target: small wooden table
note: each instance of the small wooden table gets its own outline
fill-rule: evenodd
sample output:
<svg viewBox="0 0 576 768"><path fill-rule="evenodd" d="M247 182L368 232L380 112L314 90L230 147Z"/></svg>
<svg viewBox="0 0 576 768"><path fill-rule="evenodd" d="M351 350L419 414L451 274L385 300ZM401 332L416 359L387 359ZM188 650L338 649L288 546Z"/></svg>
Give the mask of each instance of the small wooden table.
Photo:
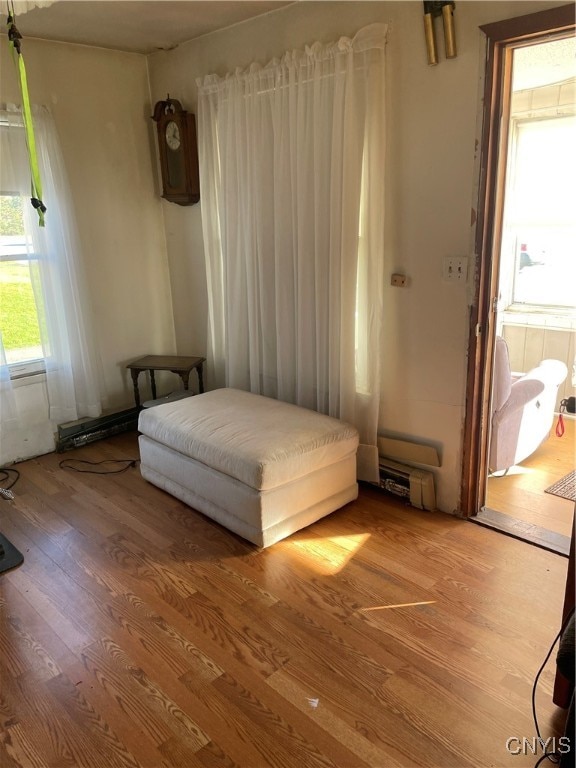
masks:
<svg viewBox="0 0 576 768"><path fill-rule="evenodd" d="M140 372L148 370L150 373L152 396L156 400L155 371L160 370L170 371L177 374L181 377L185 390L188 390L190 373L194 368L197 373L200 393L204 393L203 376L203 364L206 358L198 357L151 355L147 355L132 362L126 366L130 370L133 383L136 407L140 407L140 398L138 380Z"/></svg>

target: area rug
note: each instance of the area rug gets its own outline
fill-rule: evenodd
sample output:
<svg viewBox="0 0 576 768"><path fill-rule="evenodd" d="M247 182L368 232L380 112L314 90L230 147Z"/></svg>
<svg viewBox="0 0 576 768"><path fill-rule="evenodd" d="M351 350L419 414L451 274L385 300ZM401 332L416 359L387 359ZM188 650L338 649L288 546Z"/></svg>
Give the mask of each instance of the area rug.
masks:
<svg viewBox="0 0 576 768"><path fill-rule="evenodd" d="M572 501L576 501L576 470L574 470L549 487L544 491Z"/></svg>

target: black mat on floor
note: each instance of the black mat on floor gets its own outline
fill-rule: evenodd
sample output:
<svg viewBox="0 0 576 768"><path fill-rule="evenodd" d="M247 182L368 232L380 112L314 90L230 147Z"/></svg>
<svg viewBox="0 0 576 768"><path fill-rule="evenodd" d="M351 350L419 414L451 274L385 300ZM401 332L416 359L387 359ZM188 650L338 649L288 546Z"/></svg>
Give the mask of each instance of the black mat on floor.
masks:
<svg viewBox="0 0 576 768"><path fill-rule="evenodd" d="M0 573L4 572L19 566L23 563L24 559L23 555L12 545L10 541L0 534Z"/></svg>

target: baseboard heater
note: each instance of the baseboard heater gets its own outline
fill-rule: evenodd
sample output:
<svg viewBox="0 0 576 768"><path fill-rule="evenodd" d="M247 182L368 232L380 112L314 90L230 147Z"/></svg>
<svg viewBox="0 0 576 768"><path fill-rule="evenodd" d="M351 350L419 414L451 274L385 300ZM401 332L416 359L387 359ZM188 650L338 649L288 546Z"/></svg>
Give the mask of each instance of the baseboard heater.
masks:
<svg viewBox="0 0 576 768"><path fill-rule="evenodd" d="M397 496L407 499L411 505L420 509L435 510L434 478L432 473L405 465L380 457L379 462L380 487Z"/></svg>
<svg viewBox="0 0 576 768"><path fill-rule="evenodd" d="M80 447L89 443L128 431L137 429L139 409L135 407L125 410L93 418L86 418L58 425L56 441L56 449L58 453Z"/></svg>

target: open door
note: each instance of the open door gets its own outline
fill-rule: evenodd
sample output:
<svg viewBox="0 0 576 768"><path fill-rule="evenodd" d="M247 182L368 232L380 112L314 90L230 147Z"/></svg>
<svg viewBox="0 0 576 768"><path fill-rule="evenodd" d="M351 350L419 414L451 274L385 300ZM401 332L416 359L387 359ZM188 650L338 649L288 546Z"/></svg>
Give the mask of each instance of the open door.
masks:
<svg viewBox="0 0 576 768"><path fill-rule="evenodd" d="M487 38L487 55L479 195L476 236L476 252L479 258L475 301L471 310L468 367L468 381L461 505L463 515L471 517L477 514L485 502L488 461L489 420L492 385L492 373L499 291L500 256L502 245L509 134L512 94L512 75L515 50L540 44L544 41L560 40L575 33L574 8L572 4L545 11L481 27Z"/></svg>

